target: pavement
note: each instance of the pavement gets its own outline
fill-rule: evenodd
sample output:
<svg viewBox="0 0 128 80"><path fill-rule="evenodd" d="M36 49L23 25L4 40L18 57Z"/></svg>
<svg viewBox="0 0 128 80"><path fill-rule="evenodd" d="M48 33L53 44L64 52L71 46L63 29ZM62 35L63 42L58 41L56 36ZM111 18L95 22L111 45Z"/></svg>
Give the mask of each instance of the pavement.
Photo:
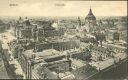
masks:
<svg viewBox="0 0 128 80"><path fill-rule="evenodd" d="M10 79L7 72L3 62L4 63L1 57L1 55L0 55L0 79ZM0 53L1 54L1 53Z"/></svg>

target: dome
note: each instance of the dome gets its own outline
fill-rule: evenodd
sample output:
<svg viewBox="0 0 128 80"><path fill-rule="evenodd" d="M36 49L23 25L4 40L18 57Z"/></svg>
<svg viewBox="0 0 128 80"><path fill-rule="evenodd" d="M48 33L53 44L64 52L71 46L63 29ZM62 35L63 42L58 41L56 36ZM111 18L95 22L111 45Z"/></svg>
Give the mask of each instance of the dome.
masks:
<svg viewBox="0 0 128 80"><path fill-rule="evenodd" d="M96 18L93 14L91 8L90 9L90 10L88 14L85 19L86 20L96 20Z"/></svg>

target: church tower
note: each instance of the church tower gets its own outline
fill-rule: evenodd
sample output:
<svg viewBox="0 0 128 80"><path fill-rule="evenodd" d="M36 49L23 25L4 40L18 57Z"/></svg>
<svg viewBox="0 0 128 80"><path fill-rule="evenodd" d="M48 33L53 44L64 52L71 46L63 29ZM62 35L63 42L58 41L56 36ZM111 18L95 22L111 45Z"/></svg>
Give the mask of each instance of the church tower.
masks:
<svg viewBox="0 0 128 80"><path fill-rule="evenodd" d="M78 22L78 26L82 26L80 25L82 24L80 18L79 16L77 22Z"/></svg>

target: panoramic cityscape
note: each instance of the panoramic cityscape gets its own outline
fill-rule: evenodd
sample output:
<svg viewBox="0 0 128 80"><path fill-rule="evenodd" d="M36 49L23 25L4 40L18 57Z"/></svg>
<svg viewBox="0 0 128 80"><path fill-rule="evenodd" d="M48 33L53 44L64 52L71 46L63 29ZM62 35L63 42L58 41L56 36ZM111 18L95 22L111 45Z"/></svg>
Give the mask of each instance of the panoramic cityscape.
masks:
<svg viewBox="0 0 128 80"><path fill-rule="evenodd" d="M78 80L109 80L107 79L116 80L127 80L128 76L127 65L128 65L127 56L127 16L120 16L122 15L117 16L103 16L103 15L99 16L95 16L94 12L96 13L94 8L91 3L86 11L87 12L85 16L78 15L80 16L45 16L25 16L21 15L17 16L1 16L0 19L0 79L46 79L46 80L50 79L65 80L69 79ZM55 4L58 6L66 6L62 4ZM108 13L104 13L104 15L107 14ZM64 12L67 14L69 13Z"/></svg>

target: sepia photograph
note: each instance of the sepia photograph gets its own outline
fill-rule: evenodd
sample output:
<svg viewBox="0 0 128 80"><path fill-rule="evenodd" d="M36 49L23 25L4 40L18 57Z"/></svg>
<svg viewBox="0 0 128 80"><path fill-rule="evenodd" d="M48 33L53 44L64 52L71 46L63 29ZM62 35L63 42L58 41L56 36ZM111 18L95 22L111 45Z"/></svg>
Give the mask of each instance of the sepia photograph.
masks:
<svg viewBox="0 0 128 80"><path fill-rule="evenodd" d="M38 80L36 79L47 80L128 80L128 54L127 49L128 45L127 34L128 27L127 26L128 22L127 9L127 0L0 0L0 80L6 79L4 80L11 79L30 79Z"/></svg>

